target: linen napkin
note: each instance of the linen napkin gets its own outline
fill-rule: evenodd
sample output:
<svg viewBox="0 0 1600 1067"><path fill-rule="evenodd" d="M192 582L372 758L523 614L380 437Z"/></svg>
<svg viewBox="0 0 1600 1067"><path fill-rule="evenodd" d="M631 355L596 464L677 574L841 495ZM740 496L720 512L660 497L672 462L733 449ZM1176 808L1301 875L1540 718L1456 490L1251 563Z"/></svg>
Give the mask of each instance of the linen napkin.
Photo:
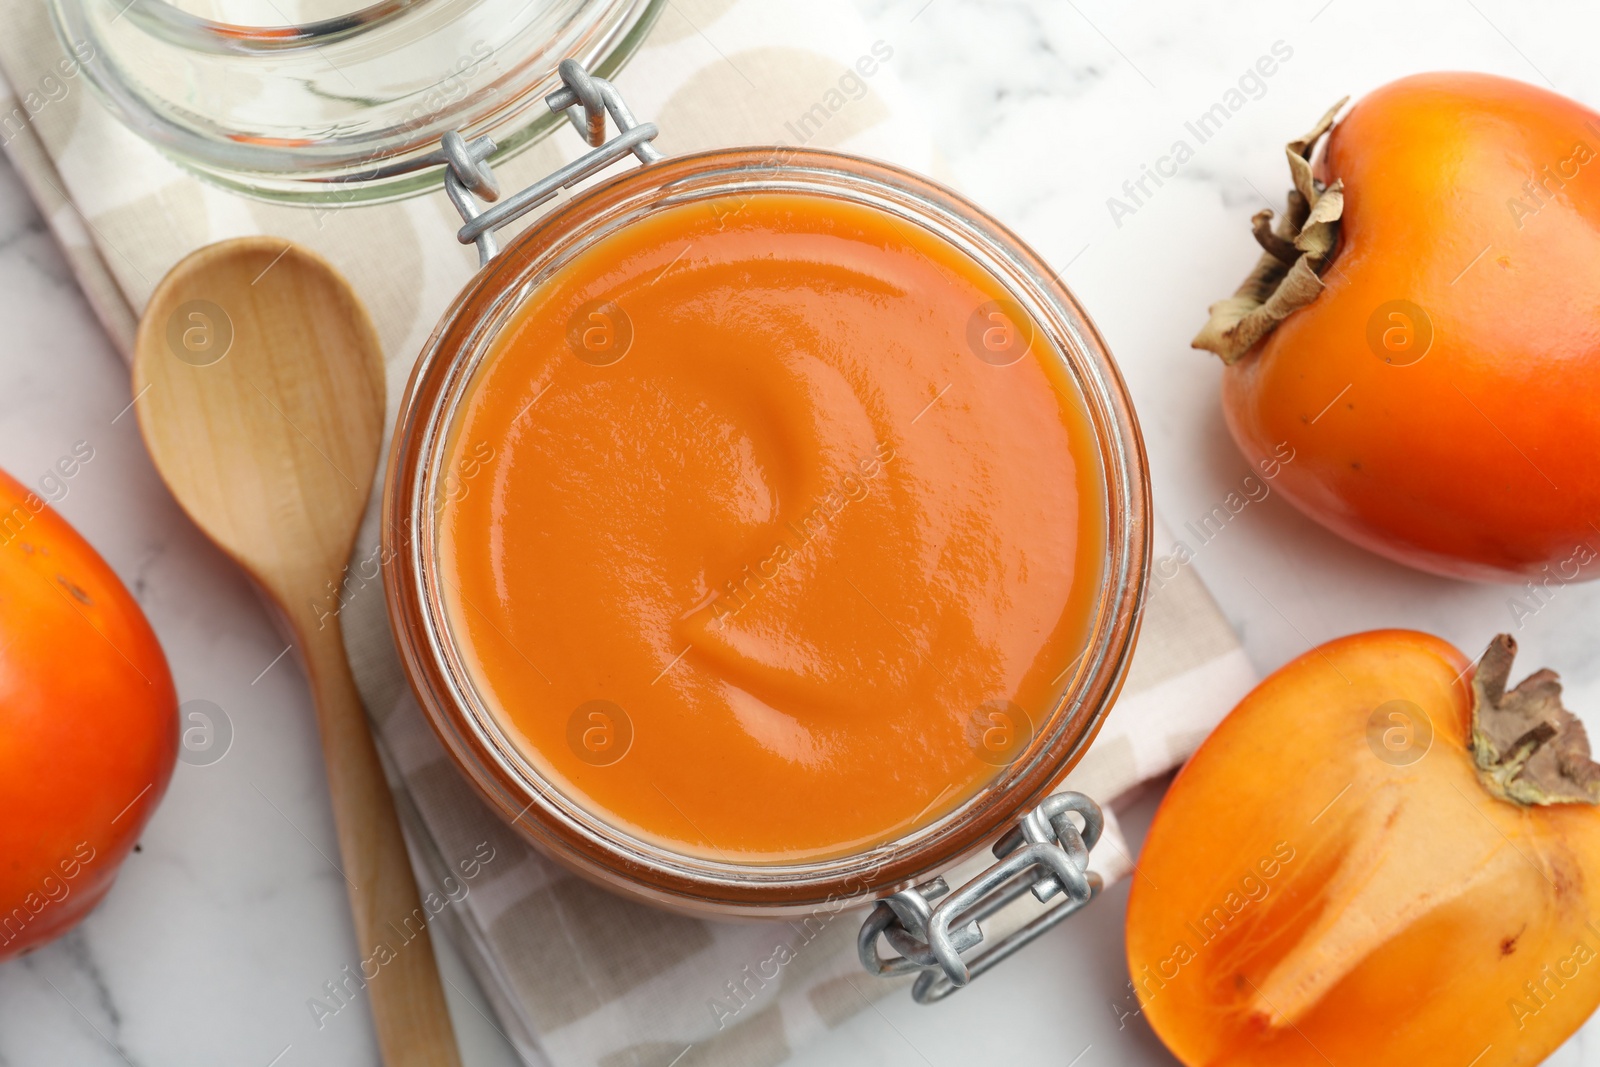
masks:
<svg viewBox="0 0 1600 1067"><path fill-rule="evenodd" d="M803 923L713 923L675 916L630 903L575 879L533 851L481 804L447 759L410 695L395 654L376 577L379 522L374 494L337 608L359 685L384 751L420 878L429 886L493 848L464 898L441 912L440 921L473 967L505 1031L527 1063L563 1067L777 1063L810 1037L902 986L862 974L853 947L861 912L821 913ZM290 208L243 199L198 181L119 125L92 97L83 74L61 75L63 54L39 0L0 0L8 32L0 37L0 135L112 340L128 355L138 316L163 273L191 250L214 241L255 232L279 235L313 247L348 277L373 313L386 354L391 415L419 350L452 297L477 268L474 254L453 240L459 221L442 192L393 204L332 209ZM636 114L661 126L658 146L669 154L737 144L803 143L877 156L923 172L938 172L931 139L896 78L893 46L875 39L845 0L670 0L644 46L616 80ZM1168 559L1157 574L1127 684L1096 742L1066 783L1107 803L1180 762L1255 679L1233 633L1192 571ZM583 150L565 129L498 168L503 188L517 189ZM1126 873L1130 862L1113 819L1093 865L1109 882ZM768 978L779 945L788 949L786 963ZM871 76L856 74L863 56L878 59ZM1159 528L1158 551L1172 539Z"/></svg>

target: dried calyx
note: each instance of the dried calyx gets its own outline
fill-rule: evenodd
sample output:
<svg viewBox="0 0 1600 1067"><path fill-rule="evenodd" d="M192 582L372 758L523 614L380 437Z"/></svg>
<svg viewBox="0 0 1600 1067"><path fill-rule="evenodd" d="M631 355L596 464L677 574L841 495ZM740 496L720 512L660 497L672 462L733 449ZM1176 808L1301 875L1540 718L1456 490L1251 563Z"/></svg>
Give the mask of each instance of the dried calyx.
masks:
<svg viewBox="0 0 1600 1067"><path fill-rule="evenodd" d="M1472 685L1473 695L1471 746L1480 781L1496 797L1525 806L1570 803L1600 804L1600 765L1591 760L1589 742L1583 724L1562 705L1559 677L1548 669L1538 670L1508 692L1506 687L1517 644L1508 634L1496 636L1477 664Z"/></svg>
<svg viewBox="0 0 1600 1067"><path fill-rule="evenodd" d="M1324 287L1319 277L1331 262L1343 209L1343 185L1338 179L1326 187L1314 177L1310 160L1317 145L1347 101L1344 97L1328 111L1310 132L1285 146L1294 186L1288 193L1286 214L1273 225L1274 212L1266 208L1252 218L1253 235L1264 250L1253 271L1233 296L1210 305L1210 320L1192 342L1192 347L1213 351L1231 366L1291 313L1315 300Z"/></svg>

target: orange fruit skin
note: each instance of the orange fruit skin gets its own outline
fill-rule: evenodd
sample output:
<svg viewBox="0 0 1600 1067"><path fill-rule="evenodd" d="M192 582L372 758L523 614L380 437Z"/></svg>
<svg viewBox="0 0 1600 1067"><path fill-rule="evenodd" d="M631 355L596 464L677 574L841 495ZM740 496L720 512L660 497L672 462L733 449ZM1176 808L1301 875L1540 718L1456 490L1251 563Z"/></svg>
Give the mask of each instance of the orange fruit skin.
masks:
<svg viewBox="0 0 1600 1067"><path fill-rule="evenodd" d="M1544 89L1484 74L1433 73L1400 79L1361 99L1331 133L1317 171L1323 180L1343 179L1346 201L1339 243L1322 292L1224 373L1223 396L1227 422L1242 451L1253 460L1266 460L1286 441L1295 451L1276 484L1303 512L1350 540L1397 561L1440 574L1488 580L1572 579L1600 544L1600 465L1592 460L1600 446L1600 114ZM1406 300L1423 312L1392 320L1383 305ZM1431 323L1432 345L1418 355L1426 323Z"/></svg>
<svg viewBox="0 0 1600 1067"><path fill-rule="evenodd" d="M0 814L0 961L27 951L69 930L102 899L164 793L174 766L179 736L175 689L163 652L141 610L109 566L70 525L27 488L0 471Z"/></svg>
<svg viewBox="0 0 1600 1067"><path fill-rule="evenodd" d="M1585 1021L1600 997L1600 812L1584 804L1523 808L1494 798L1479 785L1467 747L1471 698L1469 662L1449 643L1421 633L1387 629L1338 639L1297 658L1266 679L1232 711L1175 779L1150 829L1130 893L1126 931L1129 968L1140 1010L1170 1050L1186 1065L1497 1067L1539 1063ZM1431 723L1432 741L1412 763L1380 758L1367 726L1375 710L1396 699L1411 702Z"/></svg>

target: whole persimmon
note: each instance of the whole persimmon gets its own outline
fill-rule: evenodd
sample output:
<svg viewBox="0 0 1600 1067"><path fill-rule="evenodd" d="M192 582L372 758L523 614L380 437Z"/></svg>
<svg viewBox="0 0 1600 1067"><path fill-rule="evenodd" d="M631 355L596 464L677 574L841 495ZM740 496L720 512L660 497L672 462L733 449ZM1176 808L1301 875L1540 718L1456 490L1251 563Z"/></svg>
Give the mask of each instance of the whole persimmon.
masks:
<svg viewBox="0 0 1600 1067"><path fill-rule="evenodd" d="M1449 576L1548 583L1574 580L1600 542L1600 340L1600 114L1560 95L1506 78L1470 73L1432 73L1400 79L1365 96L1327 133L1337 107L1309 135L1287 145L1294 182L1287 214L1272 229L1269 211L1258 214L1254 229L1265 251L1255 271L1235 296L1212 306L1212 320L1193 343L1220 353L1227 364L1222 391L1227 423L1241 450L1254 461L1270 457L1286 443L1295 454L1275 484L1302 511L1355 543L1411 566ZM1327 131L1326 150L1312 166L1314 147Z"/></svg>
<svg viewBox="0 0 1600 1067"><path fill-rule="evenodd" d="M1305 1067L1507 1067L1537 1064L1579 1027L1600 1002L1600 768L1591 761L1584 728L1561 704L1559 680L1542 670L1507 690L1515 643L1502 634L1474 666L1449 643L1421 633L1388 629L1335 640L1294 660L1266 679L1231 712L1176 777L1149 831L1129 898L1126 934L1131 983L1144 1016L1173 1053L1186 1065Z"/></svg>
<svg viewBox="0 0 1600 1067"><path fill-rule="evenodd" d="M70 929L101 901L166 789L176 758L179 726L173 682L159 643L137 603L96 551L38 495L0 471L0 725L0 960L28 951Z"/></svg>

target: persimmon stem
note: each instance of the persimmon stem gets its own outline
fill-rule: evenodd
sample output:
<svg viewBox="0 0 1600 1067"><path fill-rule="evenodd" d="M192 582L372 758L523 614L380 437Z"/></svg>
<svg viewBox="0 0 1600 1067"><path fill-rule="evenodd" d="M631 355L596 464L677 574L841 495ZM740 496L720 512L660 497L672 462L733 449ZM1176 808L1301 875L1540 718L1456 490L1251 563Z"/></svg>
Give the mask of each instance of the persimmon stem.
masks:
<svg viewBox="0 0 1600 1067"><path fill-rule="evenodd" d="M1210 305L1210 319L1190 344L1215 353L1231 366L1291 313L1311 303L1324 289L1320 276L1330 263L1337 243L1343 208L1343 187L1340 180L1326 186L1313 175L1311 159L1318 142L1329 131L1348 96L1326 112L1310 132L1284 146L1294 185L1288 194L1287 211L1272 228L1272 210L1259 211L1252 219L1252 232L1264 251L1252 272L1232 296Z"/></svg>
<svg viewBox="0 0 1600 1067"><path fill-rule="evenodd" d="M1503 769L1508 777L1515 777L1540 746L1557 735L1557 728L1548 722L1541 722L1520 737L1512 748L1500 761L1499 767Z"/></svg>
<svg viewBox="0 0 1600 1067"><path fill-rule="evenodd" d="M1506 688L1517 645L1509 635L1500 634L1490 644L1474 670L1471 745L1478 776L1485 789L1501 800L1525 806L1571 803L1600 804L1600 766L1590 758L1590 746L1583 724L1562 704L1559 677L1549 669L1533 672L1513 689Z"/></svg>
<svg viewBox="0 0 1600 1067"><path fill-rule="evenodd" d="M1300 254L1291 241L1273 232L1270 226L1275 213L1270 209L1264 209L1252 217L1252 231L1256 241L1264 251L1287 267L1291 267Z"/></svg>

